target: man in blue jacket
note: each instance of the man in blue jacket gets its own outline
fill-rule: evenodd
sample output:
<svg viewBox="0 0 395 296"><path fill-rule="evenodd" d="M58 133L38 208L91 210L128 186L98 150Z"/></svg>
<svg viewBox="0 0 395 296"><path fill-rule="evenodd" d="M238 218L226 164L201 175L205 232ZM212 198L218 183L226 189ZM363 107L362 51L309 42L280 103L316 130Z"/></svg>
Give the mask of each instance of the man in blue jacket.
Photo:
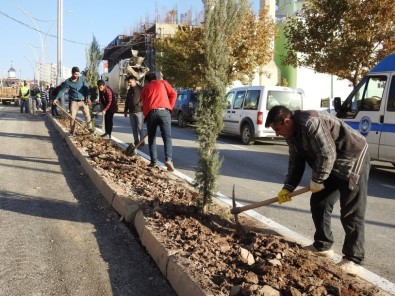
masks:
<svg viewBox="0 0 395 296"><path fill-rule="evenodd" d="M90 101L88 97L89 93L89 87L84 77L80 75L80 71L78 67L72 67L72 76L63 83L61 88L54 100L55 105L58 99L62 97L64 93L68 90L68 94L71 113L70 128L70 134L74 136L75 126L75 120L78 110L82 108L83 113L89 130L93 133L92 124L89 108Z"/></svg>

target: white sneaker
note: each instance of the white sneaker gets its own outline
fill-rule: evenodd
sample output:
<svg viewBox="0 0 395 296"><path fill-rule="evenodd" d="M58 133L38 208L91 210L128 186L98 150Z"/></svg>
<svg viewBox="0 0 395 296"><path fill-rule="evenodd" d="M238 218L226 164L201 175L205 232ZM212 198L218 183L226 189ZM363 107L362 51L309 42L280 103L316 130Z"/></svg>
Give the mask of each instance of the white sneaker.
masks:
<svg viewBox="0 0 395 296"><path fill-rule="evenodd" d="M334 255L334 251L332 249L321 251L315 248L313 244L303 247L303 249L307 250L319 256L328 258L332 258Z"/></svg>
<svg viewBox="0 0 395 296"><path fill-rule="evenodd" d="M165 162L165 164L167 168L168 171L173 172L174 172L174 166L172 161L170 160L169 160Z"/></svg>
<svg viewBox="0 0 395 296"><path fill-rule="evenodd" d="M363 273L363 268L362 266L357 264L352 261L345 259L342 260L342 261L338 263L338 266L346 272L347 274L359 276L360 275Z"/></svg>

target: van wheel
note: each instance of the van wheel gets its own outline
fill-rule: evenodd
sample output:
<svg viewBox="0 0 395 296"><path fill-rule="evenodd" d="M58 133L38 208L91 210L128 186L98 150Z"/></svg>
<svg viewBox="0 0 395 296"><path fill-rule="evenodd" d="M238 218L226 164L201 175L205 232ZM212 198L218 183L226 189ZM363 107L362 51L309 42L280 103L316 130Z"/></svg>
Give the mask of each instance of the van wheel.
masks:
<svg viewBox="0 0 395 296"><path fill-rule="evenodd" d="M186 125L186 123L183 116L182 112L180 112L177 117L178 126L181 127L185 127Z"/></svg>
<svg viewBox="0 0 395 296"><path fill-rule="evenodd" d="M244 124L241 131L241 139L243 144L246 145L253 145L254 143L254 139L253 130L250 124Z"/></svg>

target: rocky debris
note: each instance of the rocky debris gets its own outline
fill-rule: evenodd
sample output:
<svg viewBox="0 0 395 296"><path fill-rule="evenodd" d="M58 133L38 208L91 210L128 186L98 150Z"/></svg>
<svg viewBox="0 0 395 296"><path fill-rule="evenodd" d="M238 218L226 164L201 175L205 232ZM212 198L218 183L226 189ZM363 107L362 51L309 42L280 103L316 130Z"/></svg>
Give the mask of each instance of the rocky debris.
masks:
<svg viewBox="0 0 395 296"><path fill-rule="evenodd" d="M101 172L104 179L108 179L124 189L131 198L141 202L148 225L169 250L176 250L173 256L191 272L203 289L215 295L353 295L386 295L376 287L358 278L346 275L337 266L327 259L315 256L294 243L286 240L282 236L274 235L262 225L255 225L255 231L240 233L235 230L235 222L229 220L229 209L214 204L209 213L200 213L195 205L200 196L194 189L175 179L174 176L158 168L150 168L138 155L128 157L112 142L86 135L77 135L74 139L77 146L85 148L94 166ZM253 224L257 222L239 214L239 220L244 225Z"/></svg>
<svg viewBox="0 0 395 296"><path fill-rule="evenodd" d="M239 252L241 259L244 262L248 264L246 265L253 265L255 262L254 256L250 253L247 249L240 247Z"/></svg>

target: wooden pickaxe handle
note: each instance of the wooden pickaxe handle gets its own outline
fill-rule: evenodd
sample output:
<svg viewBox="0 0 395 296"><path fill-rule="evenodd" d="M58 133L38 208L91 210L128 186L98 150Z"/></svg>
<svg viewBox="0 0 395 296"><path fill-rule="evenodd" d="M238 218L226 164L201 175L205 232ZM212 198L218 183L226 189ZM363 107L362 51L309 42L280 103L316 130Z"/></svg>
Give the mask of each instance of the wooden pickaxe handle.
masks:
<svg viewBox="0 0 395 296"><path fill-rule="evenodd" d="M55 104L69 117L76 123L85 130L89 132L90 134L90 131L85 127L77 120L73 118L72 117L67 111L56 102Z"/></svg>
<svg viewBox="0 0 395 296"><path fill-rule="evenodd" d="M240 207L236 207L231 209L231 213L234 214L238 214L245 211L263 206L265 206L274 203L278 201L278 197L273 197L275 198L268 199L260 202L252 203L252 204ZM293 197L310 191L310 189L309 187L305 187L294 191L287 194L288 197Z"/></svg>

